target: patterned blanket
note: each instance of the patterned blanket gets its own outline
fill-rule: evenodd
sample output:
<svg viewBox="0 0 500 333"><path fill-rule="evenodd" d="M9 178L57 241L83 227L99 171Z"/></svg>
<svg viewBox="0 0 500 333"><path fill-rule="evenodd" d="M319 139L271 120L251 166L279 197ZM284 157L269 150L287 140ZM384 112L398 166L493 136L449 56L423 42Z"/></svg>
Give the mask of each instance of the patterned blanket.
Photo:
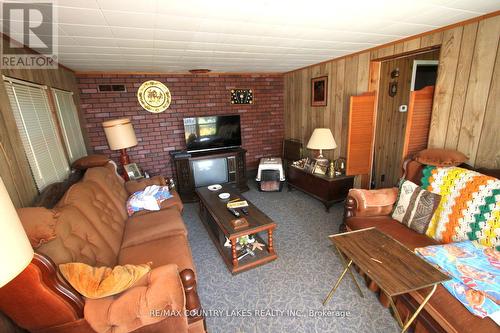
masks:
<svg viewBox="0 0 500 333"><path fill-rule="evenodd" d="M169 188L166 186L150 185L152 186L147 186L144 190L135 192L129 198L126 206L128 215L131 216L136 212L143 210L149 210L156 211L160 210L160 205L163 201L172 197L172 195L169 191Z"/></svg>
<svg viewBox="0 0 500 333"><path fill-rule="evenodd" d="M500 320L500 252L490 247L486 247L478 244L477 242L466 241L456 243L424 247L415 249L416 253L451 277L451 280L444 282L443 286L473 314L482 318L489 316L498 324Z"/></svg>
<svg viewBox="0 0 500 333"><path fill-rule="evenodd" d="M457 167L442 167L426 166L423 171L422 187L434 193L441 195L441 200L428 227L426 235L444 243L456 242L466 240L477 240L480 244L500 250L500 180L469 170Z"/></svg>

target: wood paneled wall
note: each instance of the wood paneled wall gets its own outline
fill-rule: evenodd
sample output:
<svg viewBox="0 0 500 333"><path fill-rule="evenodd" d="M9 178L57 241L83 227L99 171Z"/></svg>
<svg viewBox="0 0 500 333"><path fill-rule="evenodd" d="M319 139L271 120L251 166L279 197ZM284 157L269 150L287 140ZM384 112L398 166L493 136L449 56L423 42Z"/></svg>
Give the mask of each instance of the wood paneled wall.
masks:
<svg viewBox="0 0 500 333"><path fill-rule="evenodd" d="M328 158L346 157L348 106L349 96L368 91L370 60L380 59L435 46L441 46L440 62L429 142L429 147L443 147L456 148L467 154L470 158L469 163L477 167L493 167L500 168L500 134L499 121L500 59L498 47L500 32L500 16L496 12L494 16L486 17L441 29L369 50L294 71L285 74L285 137L299 139L306 143L315 127L330 127L339 146L335 151L325 152ZM327 107L310 107L310 80L316 76L329 75L329 93Z"/></svg>
<svg viewBox="0 0 500 333"><path fill-rule="evenodd" d="M410 94L413 64L413 60L435 60L439 59L439 49L428 52L390 60L382 62L380 74L380 91L378 96L377 119L376 132L374 150L374 163L373 165L374 177L371 181L375 183L375 188L391 187L397 184L398 180L401 176L401 167L405 133L407 121L407 113L398 111L400 105L408 105ZM394 81L398 83L398 90L394 97L388 96L389 84ZM399 77L392 79L391 72L397 68L399 71ZM384 174L384 181L380 178Z"/></svg>
<svg viewBox="0 0 500 333"><path fill-rule="evenodd" d="M34 198L38 193L31 172L17 128L3 81L2 79L0 82L0 176L3 180L14 204L17 207L29 206ZM1 69L1 74L7 76L43 85L73 92L76 105L78 110L80 104L78 91L75 77L73 72L65 68L61 67L59 69L49 70L27 70ZM85 128L84 123L82 123L83 130ZM27 54L31 51L26 50Z"/></svg>

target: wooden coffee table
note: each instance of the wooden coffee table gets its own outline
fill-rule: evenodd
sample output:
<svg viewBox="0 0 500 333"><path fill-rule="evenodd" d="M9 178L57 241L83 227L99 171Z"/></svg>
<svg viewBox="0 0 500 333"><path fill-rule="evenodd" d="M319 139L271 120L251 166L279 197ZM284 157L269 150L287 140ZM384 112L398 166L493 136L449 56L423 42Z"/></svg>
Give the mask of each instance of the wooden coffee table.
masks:
<svg viewBox="0 0 500 333"><path fill-rule="evenodd" d="M262 265L277 258L273 245L273 232L276 227L276 223L270 218L256 207L240 193L237 189L230 185L223 185L222 189L218 191L211 191L206 187L195 189L199 199L199 215L209 234L220 253L231 273L236 274L254 267ZM230 222L238 218L226 209L227 202L235 198L239 198L248 202L248 216L241 213L240 217L244 217L249 223L248 227L235 230ZM236 238L251 234L255 235L255 240L265 245L262 250L255 249L254 256L248 255L238 261L239 254L236 248ZM227 200L221 200L218 195L224 192L230 193L231 197ZM257 233L267 232L267 243ZM226 236L231 243L231 248L225 247Z"/></svg>
<svg viewBox="0 0 500 333"><path fill-rule="evenodd" d="M344 266L344 270L323 302L324 306L330 299L345 275L348 271L362 296L361 290L350 268L353 263L369 276L387 295L397 320L403 332L407 330L434 293L439 283L449 280L449 277L418 256L393 238L381 232L375 228L369 228L328 236L337 249ZM406 323L403 323L394 303L393 297L428 287L433 288ZM348 260L347 264L344 255Z"/></svg>

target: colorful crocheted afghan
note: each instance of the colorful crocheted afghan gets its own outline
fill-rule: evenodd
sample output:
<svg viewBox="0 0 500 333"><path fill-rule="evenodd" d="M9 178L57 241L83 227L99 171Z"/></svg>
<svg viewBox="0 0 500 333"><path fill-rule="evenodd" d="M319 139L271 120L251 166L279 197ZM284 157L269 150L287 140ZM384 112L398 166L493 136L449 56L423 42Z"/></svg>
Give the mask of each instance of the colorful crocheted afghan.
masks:
<svg viewBox="0 0 500 333"><path fill-rule="evenodd" d="M467 240L477 240L480 244L500 250L500 180L469 170L457 167L442 167L426 166L423 171L422 187L434 193L441 195L441 200L428 227L426 235L444 243L456 242Z"/></svg>

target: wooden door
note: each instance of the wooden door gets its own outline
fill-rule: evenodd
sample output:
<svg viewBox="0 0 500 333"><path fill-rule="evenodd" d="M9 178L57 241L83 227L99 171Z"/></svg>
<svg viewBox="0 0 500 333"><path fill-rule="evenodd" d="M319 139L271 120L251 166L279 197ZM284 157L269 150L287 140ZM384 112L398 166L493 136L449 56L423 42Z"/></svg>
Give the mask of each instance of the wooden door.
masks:
<svg viewBox="0 0 500 333"><path fill-rule="evenodd" d="M407 117L407 121L405 133L403 150L402 154L403 160L415 153L419 151L427 148L432 112L434 90L434 86L427 86L420 90L410 92L410 97Z"/></svg>
<svg viewBox="0 0 500 333"><path fill-rule="evenodd" d="M376 95L374 91L357 96L350 96L348 133L346 175L364 175L366 178L371 172L373 146L375 127L375 105Z"/></svg>

